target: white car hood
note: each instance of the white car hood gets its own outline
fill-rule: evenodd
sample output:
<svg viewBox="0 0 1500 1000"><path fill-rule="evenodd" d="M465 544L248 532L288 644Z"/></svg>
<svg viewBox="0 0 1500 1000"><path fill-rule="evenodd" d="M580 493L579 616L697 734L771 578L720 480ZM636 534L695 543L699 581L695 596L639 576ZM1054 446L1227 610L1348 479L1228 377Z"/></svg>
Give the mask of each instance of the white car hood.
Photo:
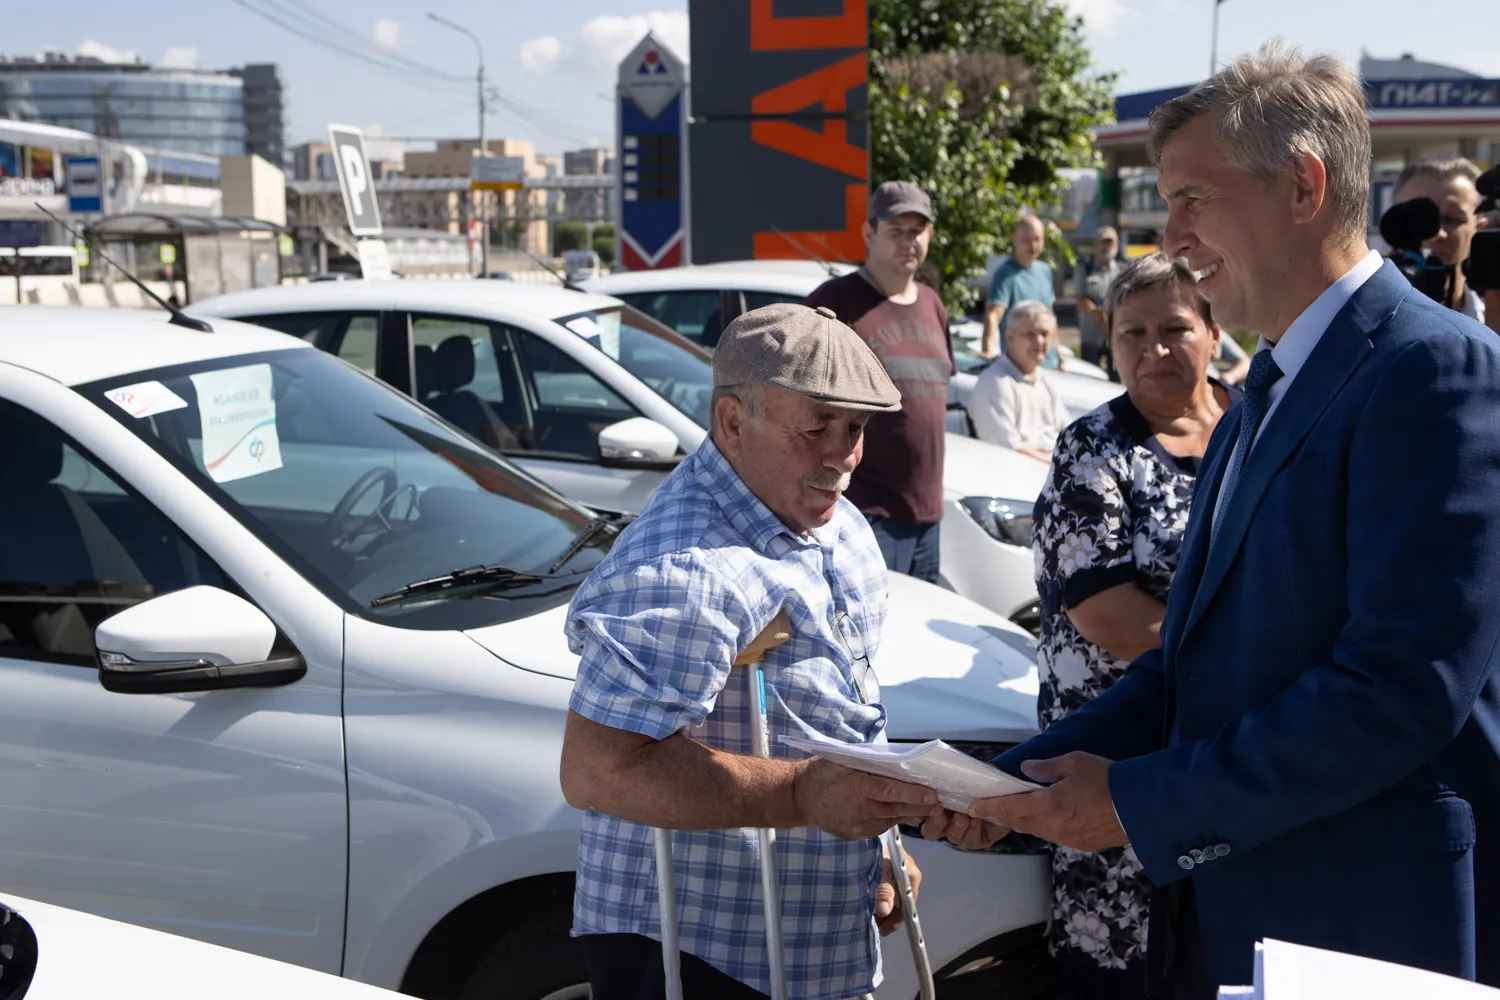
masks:
<svg viewBox="0 0 1500 1000"><path fill-rule="evenodd" d="M932 739L1017 742L1034 734L1038 685L1034 640L1030 635L994 613L944 589L898 574L889 574L889 611L875 665L889 717L888 734L893 739ZM568 650L564 633L567 607L559 607L524 619L468 631L466 635L497 657L521 669L570 680L575 679L579 658Z"/></svg>
<svg viewBox="0 0 1500 1000"><path fill-rule="evenodd" d="M398 994L334 976L197 941L22 898L0 895L0 903L16 912L30 925L37 939L38 965L25 1000L79 1000L108 997L117 1000L261 1000L274 997L317 997L323 1000L395 1000Z"/></svg>
<svg viewBox="0 0 1500 1000"><path fill-rule="evenodd" d="M1050 467L1046 464L1009 449L976 439L950 433L946 437L943 483L945 491L951 499L974 496L1017 500L1032 503L1043 489Z"/></svg>

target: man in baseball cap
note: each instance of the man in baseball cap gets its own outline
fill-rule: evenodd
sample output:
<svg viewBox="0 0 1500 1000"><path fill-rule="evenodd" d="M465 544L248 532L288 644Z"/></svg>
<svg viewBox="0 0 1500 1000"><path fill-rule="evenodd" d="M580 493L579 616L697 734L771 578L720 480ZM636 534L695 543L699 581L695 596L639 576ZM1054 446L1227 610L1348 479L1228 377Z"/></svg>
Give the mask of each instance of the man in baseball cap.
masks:
<svg viewBox="0 0 1500 1000"><path fill-rule="evenodd" d="M946 311L936 291L916 279L933 235L934 213L930 198L919 186L903 180L878 185L868 201L868 220L863 228L868 257L861 270L826 282L807 298L808 305L829 307L877 353L903 397L901 412L876 416L868 423L866 458L853 476L848 496L871 523L888 568L936 583L939 577L939 534L943 505L942 476L946 427L948 382L955 371Z"/></svg>
<svg viewBox="0 0 1500 1000"><path fill-rule="evenodd" d="M673 471L573 597L566 626L571 649L581 656L564 737L561 786L569 803L585 811L578 857L573 929L583 940L594 996L603 1000L659 994L662 972L652 827L672 829L681 914L683 993L692 997L757 998L771 991L769 959L760 929L758 843L749 827L777 828L781 885L789 886L782 914L790 996L848 997L875 990L879 939L901 921L888 863L872 912L866 881L882 862L878 835L899 822L921 822L937 804L928 789L810 759L778 742L781 734L813 732L848 744L877 741L885 725L869 657L879 645L885 610L885 566L870 527L842 494L860 461L867 422L901 410L904 402L880 361L862 339L827 310L782 303L745 313L727 327L715 353L711 436ZM753 757L747 715L749 670L731 671L734 658L784 610L793 637L764 658L772 759Z"/></svg>

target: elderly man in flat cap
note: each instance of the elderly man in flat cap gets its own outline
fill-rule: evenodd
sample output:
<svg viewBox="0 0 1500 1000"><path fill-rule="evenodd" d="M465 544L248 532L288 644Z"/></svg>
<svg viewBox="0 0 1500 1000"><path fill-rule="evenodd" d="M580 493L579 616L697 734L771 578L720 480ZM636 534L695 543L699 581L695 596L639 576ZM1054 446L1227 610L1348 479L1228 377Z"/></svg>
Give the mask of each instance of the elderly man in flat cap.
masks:
<svg viewBox="0 0 1500 1000"><path fill-rule="evenodd" d="M861 458L866 421L900 407L900 396L872 349L828 310L783 303L748 312L728 326L715 352L711 437L675 469L575 595L566 622L571 645L582 656L566 725L561 782L568 802L585 811L578 860L573 933L583 938L595 1000L661 996L662 967L651 826L674 829L684 991L688 997L762 997L771 983L758 884L757 827L777 827L789 996L809 1000L835 1000L872 991L879 982L879 940L901 921L878 836L897 823L921 822L936 806L932 792L918 786L863 774L805 756L779 743L780 734L817 735L849 743L876 742L886 723L868 661L880 644L886 589L884 562L869 525L842 493ZM772 759L752 756L746 671L730 669L738 654L784 610L793 636L764 659Z"/></svg>

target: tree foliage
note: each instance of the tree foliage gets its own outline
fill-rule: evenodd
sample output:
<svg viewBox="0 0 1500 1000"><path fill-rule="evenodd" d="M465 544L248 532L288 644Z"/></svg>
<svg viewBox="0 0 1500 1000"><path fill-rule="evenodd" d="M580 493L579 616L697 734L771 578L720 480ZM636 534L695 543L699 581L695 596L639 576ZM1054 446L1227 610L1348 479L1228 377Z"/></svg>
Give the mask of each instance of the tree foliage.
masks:
<svg viewBox="0 0 1500 1000"><path fill-rule="evenodd" d="M1096 73L1083 39L1081 19L1070 16L1058 0L871 0L870 115L873 182L902 179L916 182L931 194L938 223L929 257L941 275L945 300L951 312L962 312L975 295L962 281L982 273L990 252L1009 250L1010 233L1017 215L1058 205L1063 191L1059 168L1098 166L1088 129L1111 120L1114 75ZM1051 226L1048 240L1055 252L1071 260L1071 251Z"/></svg>

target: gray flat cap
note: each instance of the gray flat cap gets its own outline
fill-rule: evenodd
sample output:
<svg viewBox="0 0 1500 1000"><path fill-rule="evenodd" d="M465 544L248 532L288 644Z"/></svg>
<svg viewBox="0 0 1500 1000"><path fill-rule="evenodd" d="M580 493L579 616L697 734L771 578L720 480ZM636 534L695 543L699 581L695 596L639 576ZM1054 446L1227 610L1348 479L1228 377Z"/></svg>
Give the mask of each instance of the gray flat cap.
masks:
<svg viewBox="0 0 1500 1000"><path fill-rule="evenodd" d="M886 412L899 411L901 397L877 355L854 330L842 323L828 307L810 308L801 304L779 303L756 309L741 315L727 326L712 357L715 387L752 383L780 387L841 408Z"/></svg>

